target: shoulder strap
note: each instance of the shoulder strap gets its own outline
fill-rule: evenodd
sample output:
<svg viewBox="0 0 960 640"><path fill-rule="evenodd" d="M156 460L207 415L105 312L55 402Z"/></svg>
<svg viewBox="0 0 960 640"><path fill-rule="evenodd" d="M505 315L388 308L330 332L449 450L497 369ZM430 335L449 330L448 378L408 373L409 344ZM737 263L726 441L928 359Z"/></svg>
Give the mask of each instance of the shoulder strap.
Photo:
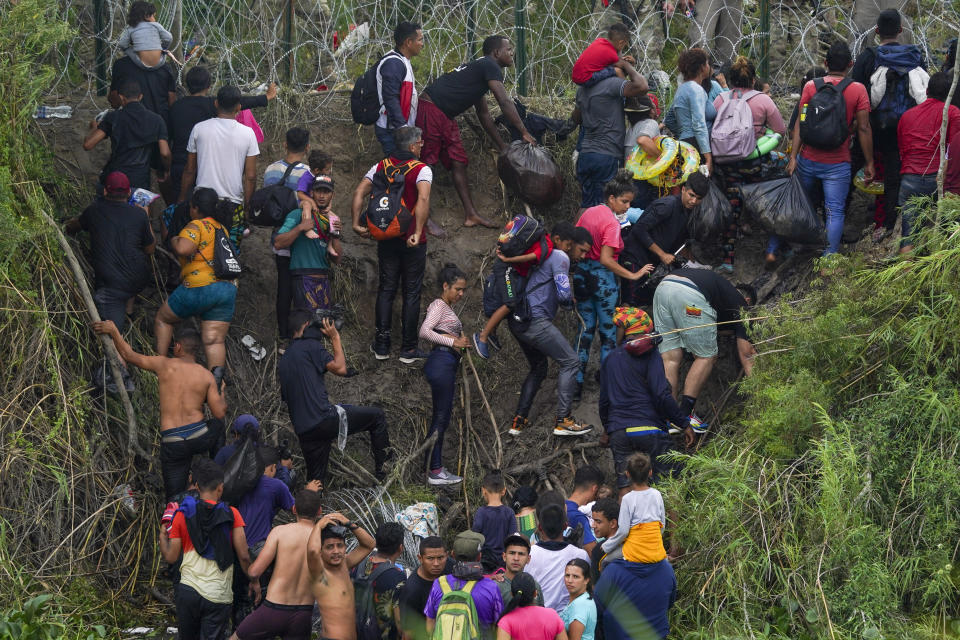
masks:
<svg viewBox="0 0 960 640"><path fill-rule="evenodd" d="M394 565L388 561L384 561L374 568L369 577L369 581L371 585L374 585L376 580Z"/></svg>
<svg viewBox="0 0 960 640"><path fill-rule="evenodd" d="M842 95L848 86L849 87L853 82L853 80L849 78L844 78L841 82L836 85L837 91Z"/></svg>
<svg viewBox="0 0 960 640"><path fill-rule="evenodd" d="M470 594L473 588L477 583L476 581L468 581L461 587L461 591L465 593Z"/></svg>
<svg viewBox="0 0 960 640"><path fill-rule="evenodd" d="M299 163L295 162L293 163L289 163L279 183L280 184L285 186L287 180L295 167Z"/></svg>
<svg viewBox="0 0 960 640"><path fill-rule="evenodd" d="M748 101L754 97L761 94L761 92L754 90L749 90L741 95L741 100Z"/></svg>
<svg viewBox="0 0 960 640"><path fill-rule="evenodd" d="M815 91L818 91L823 88L826 83L822 77L814 79Z"/></svg>
<svg viewBox="0 0 960 640"><path fill-rule="evenodd" d="M449 576L443 576L438 581L443 595L449 594L453 590L448 581Z"/></svg>

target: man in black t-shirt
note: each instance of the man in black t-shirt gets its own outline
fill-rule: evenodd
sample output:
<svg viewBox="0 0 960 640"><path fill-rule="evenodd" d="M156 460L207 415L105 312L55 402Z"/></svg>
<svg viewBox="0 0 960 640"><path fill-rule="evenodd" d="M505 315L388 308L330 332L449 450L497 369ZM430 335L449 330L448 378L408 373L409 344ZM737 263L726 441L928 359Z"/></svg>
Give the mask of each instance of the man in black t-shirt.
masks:
<svg viewBox="0 0 960 640"><path fill-rule="evenodd" d="M676 396L678 390L679 372L684 350L691 352L695 359L686 375L679 404L684 415L689 415L694 432L705 432L706 426L693 412L696 398L711 372L718 353L717 330L733 330L736 337L736 349L738 357L746 375L750 376L756 351L749 340L745 325L740 319L742 310L756 302L756 292L751 286L742 284L735 286L718 273L704 269L679 269L672 272L658 285L653 298L654 327L664 337L659 347L664 363L665 374Z"/></svg>
<svg viewBox="0 0 960 640"><path fill-rule="evenodd" d="M436 536L429 536L420 542L418 558L420 564L416 572L409 576L399 590L397 596L397 604L398 626L401 632L401 640L428 640L430 636L427 632L424 611L434 581L453 570L448 565L448 555L443 540Z"/></svg>
<svg viewBox="0 0 960 640"><path fill-rule="evenodd" d="M148 256L155 250L155 240L148 215L142 208L128 204L130 184L123 172L114 172L105 177L105 195L86 208L80 216L66 222L68 234L86 230L90 235L90 256L95 276L94 301L103 320L112 320L121 332L125 329L127 302L133 298L150 282L151 270Z"/></svg>
<svg viewBox="0 0 960 640"><path fill-rule="evenodd" d="M506 145L499 134L484 99L488 91L493 93L509 123L519 131L526 142L536 144L535 138L527 131L504 87L502 69L512 66L514 49L508 38L496 34L485 39L483 45L483 57L461 65L452 71L442 75L426 88L420 96L417 109L416 124L423 132L422 162L432 166L439 161L453 174L454 185L464 206L464 227L483 226L490 228L499 226L479 215L472 201L466 174L468 160L455 118L473 106L476 111L480 123L500 152L505 151Z"/></svg>
<svg viewBox="0 0 960 640"><path fill-rule="evenodd" d="M140 85L143 95L142 101L145 108L162 117L166 124L168 120L169 107L176 100L176 81L175 76L167 64L149 69L142 68L137 65L127 56L123 55L115 61L112 68L110 89L108 100L112 107L116 109L121 108L121 86L130 81L135 81Z"/></svg>
<svg viewBox="0 0 960 640"><path fill-rule="evenodd" d="M85 150L91 150L108 137L111 141L111 154L100 175L100 183L104 184L107 174L118 170L128 178L132 188L150 189L151 184L150 173L152 159L155 155L160 158L161 173L159 178L163 181L170 166L171 158L165 121L158 115L146 109L141 100L143 96L141 86L132 79L121 86L119 92L122 108L107 113L99 123L92 121L90 130L82 145Z"/></svg>
<svg viewBox="0 0 960 640"><path fill-rule="evenodd" d="M90 256L95 278L93 299L101 320L111 320L121 332L125 329L128 312L132 310L133 299L151 280L149 256L154 252L156 245L148 214L141 208L128 204L131 183L122 172L114 172L105 177L105 194L84 210L80 216L66 221L67 233L76 233L82 230L90 233ZM102 372L97 375L97 380L108 380L108 390L113 391L115 382L105 360L102 364ZM124 367L122 372L128 392L133 390L133 383Z"/></svg>
<svg viewBox="0 0 960 640"><path fill-rule="evenodd" d="M323 378L328 371L339 376L347 375L347 367L339 333L331 320L325 317L322 327L313 324L313 314L296 309L290 316L290 328L293 339L277 365L282 400L286 402L291 421L300 443L307 471L307 480L319 480L324 484L331 446L349 434L369 431L374 464L374 475L381 480L385 477L383 466L391 454L387 425L383 410L378 407L350 405L334 405L330 402ZM325 335L330 341L333 354L325 350L322 339ZM345 419L345 430L341 430L341 414Z"/></svg>

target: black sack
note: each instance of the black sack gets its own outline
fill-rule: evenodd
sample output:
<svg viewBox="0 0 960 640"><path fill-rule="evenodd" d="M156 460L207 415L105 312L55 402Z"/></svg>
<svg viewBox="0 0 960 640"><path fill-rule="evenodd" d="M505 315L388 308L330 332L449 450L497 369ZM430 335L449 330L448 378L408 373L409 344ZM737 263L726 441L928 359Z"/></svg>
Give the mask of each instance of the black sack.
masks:
<svg viewBox="0 0 960 640"><path fill-rule="evenodd" d="M215 235L214 254L212 264L213 271L218 280L232 280L238 278L242 272L242 268L237 257L237 250L234 244L222 227L218 227L215 231Z"/></svg>
<svg viewBox="0 0 960 640"><path fill-rule="evenodd" d="M249 221L252 225L268 227L278 227L282 225L287 215L292 211L300 207L296 194L286 184L291 173L298 163L292 163L287 168L280 182L256 190L251 196L249 203L250 214Z"/></svg>
<svg viewBox="0 0 960 640"><path fill-rule="evenodd" d="M244 432L244 440L224 464L224 488L221 500L236 506L243 497L255 489L263 473L265 466L256 443L257 433L251 427Z"/></svg>
<svg viewBox="0 0 960 640"><path fill-rule="evenodd" d="M497 163L499 177L507 187L528 204L535 206L549 206L559 201L563 194L564 182L560 169L544 147L531 145L523 141L513 141L499 157Z"/></svg>
<svg viewBox="0 0 960 640"><path fill-rule="evenodd" d="M741 186L744 210L756 217L767 232L778 236L788 241L811 244L823 242L825 226L795 173L792 177Z"/></svg>
<svg viewBox="0 0 960 640"><path fill-rule="evenodd" d="M687 225L689 233L696 240L702 242L718 238L733 223L733 208L722 189L711 179L708 193L700 203L694 208L689 217Z"/></svg>

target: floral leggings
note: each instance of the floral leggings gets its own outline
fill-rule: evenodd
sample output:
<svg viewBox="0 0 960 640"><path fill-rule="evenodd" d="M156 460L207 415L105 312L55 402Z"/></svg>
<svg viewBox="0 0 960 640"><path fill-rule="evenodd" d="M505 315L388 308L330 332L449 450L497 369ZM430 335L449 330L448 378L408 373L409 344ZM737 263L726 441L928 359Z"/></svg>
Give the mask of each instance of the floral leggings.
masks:
<svg viewBox="0 0 960 640"><path fill-rule="evenodd" d="M742 198L740 187L744 184L750 184L785 177L786 155L778 152L772 152L755 160L746 160L730 164L717 164L717 172L723 182L723 189L732 207L733 215L730 225L724 232L724 241L723 248L725 264L734 265L735 247L739 231L740 219L742 208Z"/></svg>
<svg viewBox="0 0 960 640"><path fill-rule="evenodd" d="M580 367L577 376L577 382L582 384L587 366L594 333L598 333L601 341L601 363L616 346L616 329L613 323L613 318L619 294L616 276L608 269L595 260L583 260L577 264L574 274L574 291L577 302L577 310L584 324L578 336L578 352Z"/></svg>

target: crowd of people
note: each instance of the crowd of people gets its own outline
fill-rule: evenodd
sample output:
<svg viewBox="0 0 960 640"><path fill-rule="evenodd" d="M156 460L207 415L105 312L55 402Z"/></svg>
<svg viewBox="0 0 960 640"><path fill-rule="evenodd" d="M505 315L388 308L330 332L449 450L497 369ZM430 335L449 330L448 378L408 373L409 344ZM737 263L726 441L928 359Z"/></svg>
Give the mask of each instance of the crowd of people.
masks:
<svg viewBox="0 0 960 640"><path fill-rule="evenodd" d="M487 359L502 348L497 327L505 321L528 365L507 434L542 433L529 416L552 359L558 366L553 436L583 437L595 429L573 415L584 394L595 335L600 443L610 449L615 478L588 464L575 471L569 496L524 485L509 491L502 474L493 470L481 479L483 503L450 545L436 535L419 539L417 566L402 566L405 526L389 521L369 532L343 515L320 510L332 446L343 450L350 435L368 431L375 478L382 482L394 457L386 413L377 405L336 404L328 395L325 375L351 376L340 335L343 320L329 278L351 244L332 206L336 185L332 156L311 146L310 131L298 126L286 131L283 157L267 165L257 189L261 134L241 112L266 106L278 91L244 97L236 86L223 86L210 98L211 76L202 65L184 74L187 95L180 97L168 63L169 33L156 24L153 4L134 2L121 43L126 53L114 63L109 111L90 124L85 150L109 138L112 150L98 181L98 198L66 228L90 233L98 333L110 336L125 364L156 373L160 408L160 460L167 507L160 522L160 553L173 569L180 638L223 638L307 638L317 617L324 637L342 640L494 637L515 640L665 637L676 588L669 523L675 519L655 484L683 470L667 453L709 431L695 406L719 356L720 333L732 332L735 358L748 376L756 353L742 314L758 297L751 286L731 282L744 185L795 173L806 191L823 202L827 254L839 252L851 183L859 173L865 186L882 180L884 191L875 204L875 238L888 234L902 211L901 252L912 251L918 221L912 197L935 195L942 115L951 80L943 70L929 75L918 47L900 43L901 17L894 9L878 13L876 42L853 60L847 43L831 44L823 68L809 71L788 126L749 59L716 46L681 51L672 105L661 106L662 91L637 71L628 27L616 23L585 49L573 68L580 211L546 229L535 219L519 216L491 250L498 257L483 302L490 321L473 332L456 312L469 282L463 268L447 263L436 273L437 296L420 315L428 264L428 236L444 233L430 221L432 180L438 163L451 172L467 227L495 225L474 206L465 172L468 160L456 119L471 106L495 147L506 149L485 97L492 93L512 131L527 144L538 145L502 82L515 53L508 37L486 37L481 56L441 75L418 92L411 61L424 47L423 29L410 21L396 26L393 48L373 66L379 112L373 129L384 155L354 187L348 225L355 236L375 240L379 276L370 349L377 362L392 358L394 301L401 294L399 362L422 367L434 400L422 470L428 486L456 486L465 480L445 467L444 437L452 419L459 366L468 349ZM257 417L243 413L226 429L225 342L235 311L241 244L251 224L272 225L270 247L275 256L279 388L304 461L299 470L288 447L273 448L260 441ZM155 313L155 355L137 354L124 337L134 299L151 281L150 257L159 246L180 262L180 281ZM637 150L656 160L666 135L692 146L701 166L672 188L657 188L622 167ZM689 224L712 190L721 190L734 211L730 226L717 236L725 261L714 270L692 261ZM248 439L256 444L263 475L238 495L231 476ZM166 205L156 231L143 195L155 184ZM559 312L575 310L582 322L573 343L555 323ZM789 138L787 153L760 152L758 140L772 134ZM949 149L960 149L960 110L949 106ZM947 191L960 192L960 159L948 153ZM774 268L787 249L778 237L770 236L765 261ZM116 381L103 366L107 389L134 386L128 371ZM272 527L279 510L292 512L293 523ZM520 246L519 228L537 230ZM693 357L681 385L684 353Z"/></svg>

